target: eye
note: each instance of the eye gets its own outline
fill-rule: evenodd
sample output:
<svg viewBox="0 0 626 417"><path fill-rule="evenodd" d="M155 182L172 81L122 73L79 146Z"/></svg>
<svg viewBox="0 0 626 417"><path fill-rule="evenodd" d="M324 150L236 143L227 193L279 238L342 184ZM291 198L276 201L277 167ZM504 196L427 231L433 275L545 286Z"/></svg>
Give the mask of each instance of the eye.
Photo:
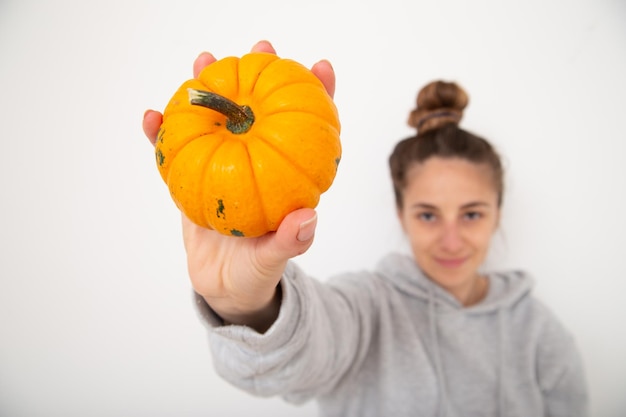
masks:
<svg viewBox="0 0 626 417"><path fill-rule="evenodd" d="M431 222L435 221L436 218L434 213L430 212L422 212L417 214L417 218L425 222Z"/></svg>
<svg viewBox="0 0 626 417"><path fill-rule="evenodd" d="M472 211L464 213L464 219L472 221L475 220L477 220L483 217L482 213L481 213L477 211Z"/></svg>

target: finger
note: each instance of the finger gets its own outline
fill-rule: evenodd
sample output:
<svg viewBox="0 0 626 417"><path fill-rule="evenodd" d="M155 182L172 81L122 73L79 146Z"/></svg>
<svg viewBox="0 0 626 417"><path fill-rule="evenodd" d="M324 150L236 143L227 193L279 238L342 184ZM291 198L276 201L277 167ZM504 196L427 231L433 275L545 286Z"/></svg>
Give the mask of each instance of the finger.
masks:
<svg viewBox="0 0 626 417"><path fill-rule="evenodd" d="M311 70L320 80L323 84L327 91L330 96L333 97L335 92L335 85L336 79L335 75L334 70L330 62L326 60L322 60L312 66Z"/></svg>
<svg viewBox="0 0 626 417"><path fill-rule="evenodd" d="M144 114L142 125L144 133L153 145L155 144L160 126L162 122L162 116L159 112L152 110L147 110Z"/></svg>
<svg viewBox="0 0 626 417"><path fill-rule="evenodd" d="M265 40L262 40L258 42L252 47L251 52L264 52L269 53L276 54L276 52L274 48L270 42Z"/></svg>
<svg viewBox="0 0 626 417"><path fill-rule="evenodd" d="M216 61L216 59L211 53L207 52L203 52L195 59L193 66L193 72L194 78L198 78L201 71L207 66L212 63Z"/></svg>
<svg viewBox="0 0 626 417"><path fill-rule="evenodd" d="M263 250L259 251L257 259L263 267L270 269L278 267L284 264L289 259L305 253L313 243L315 230L317 223L317 213L312 209L299 209L286 216L275 233L266 235Z"/></svg>

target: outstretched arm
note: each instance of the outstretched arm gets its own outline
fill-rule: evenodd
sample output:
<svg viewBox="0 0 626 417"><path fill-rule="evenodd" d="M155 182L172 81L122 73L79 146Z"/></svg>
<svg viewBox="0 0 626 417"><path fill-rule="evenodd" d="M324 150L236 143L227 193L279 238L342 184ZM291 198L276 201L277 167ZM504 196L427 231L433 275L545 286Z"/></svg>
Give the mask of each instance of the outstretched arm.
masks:
<svg viewBox="0 0 626 417"><path fill-rule="evenodd" d="M299 209L286 216L277 231L257 238L241 238L222 235L212 230L198 227L182 214L182 229L187 258L188 270L194 289L225 322L250 326L260 332L267 330L276 319L280 305L280 294L277 289L288 260L307 251L312 244L317 220L316 212L311 209ZM323 60L312 66L311 70L322 82L328 92L332 97L335 87L335 76L332 67L328 61ZM146 110L143 119L143 129L150 142L154 145L162 119L162 114L154 110ZM198 76L202 69L216 61L215 57L207 52L203 52L196 59L193 65L194 78ZM261 41L252 48L253 52L275 53L273 46L268 41Z"/></svg>

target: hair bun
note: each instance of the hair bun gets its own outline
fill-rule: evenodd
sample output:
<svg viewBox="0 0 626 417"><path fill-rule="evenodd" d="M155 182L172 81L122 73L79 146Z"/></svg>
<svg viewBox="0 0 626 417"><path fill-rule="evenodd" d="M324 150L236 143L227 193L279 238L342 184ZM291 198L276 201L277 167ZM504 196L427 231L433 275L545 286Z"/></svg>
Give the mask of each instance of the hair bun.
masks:
<svg viewBox="0 0 626 417"><path fill-rule="evenodd" d="M437 81L433 81L422 88L419 92L417 98L417 108L410 112L408 122L409 126L417 129L419 134L431 130L436 129L446 124L453 123L458 125L463 115L463 111L467 105L469 100L468 96L464 90L454 82Z"/></svg>

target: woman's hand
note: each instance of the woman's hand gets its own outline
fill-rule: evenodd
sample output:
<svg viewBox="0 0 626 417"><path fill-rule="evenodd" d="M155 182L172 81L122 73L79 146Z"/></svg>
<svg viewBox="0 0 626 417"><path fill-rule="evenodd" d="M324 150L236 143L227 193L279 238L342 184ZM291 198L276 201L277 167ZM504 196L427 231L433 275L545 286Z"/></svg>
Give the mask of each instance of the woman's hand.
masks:
<svg viewBox="0 0 626 417"><path fill-rule="evenodd" d="M187 255L188 271L195 291L202 296L215 312L221 316L227 323L248 325L260 332L266 331L276 319L280 306L280 296L277 287L289 259L305 252L312 245L317 219L315 211L311 209L301 209L288 214L276 231L257 238L246 238L227 236L195 225L186 216L182 216L183 239ZM329 61L320 61L310 69L321 80L329 94L333 97L335 86L335 75ZM154 145L162 119L162 114L153 110L149 110L144 113L143 129L150 142ZM197 57L193 65L194 78L198 76L202 69L217 60L210 53L204 52ZM252 48L252 52L263 52L276 53L270 42L261 41Z"/></svg>

